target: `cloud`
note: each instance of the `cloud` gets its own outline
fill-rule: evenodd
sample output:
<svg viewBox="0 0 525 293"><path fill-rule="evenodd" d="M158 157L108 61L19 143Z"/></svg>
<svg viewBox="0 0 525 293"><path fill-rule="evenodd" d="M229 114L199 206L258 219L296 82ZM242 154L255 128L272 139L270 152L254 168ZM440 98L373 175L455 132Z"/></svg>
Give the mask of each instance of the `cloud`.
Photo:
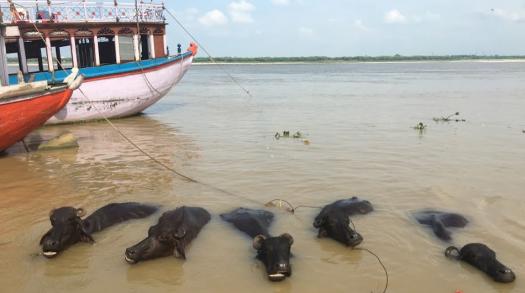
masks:
<svg viewBox="0 0 525 293"><path fill-rule="evenodd" d="M311 28L305 27L300 27L299 30L299 34L305 37L313 37L315 35L315 31Z"/></svg>
<svg viewBox="0 0 525 293"><path fill-rule="evenodd" d="M245 0L238 0L240 1L231 2L229 5L229 11L232 21L238 23L251 23L254 21L252 15L252 13L256 8L252 3Z"/></svg>
<svg viewBox="0 0 525 293"><path fill-rule="evenodd" d="M222 11L216 9L208 12L205 15L201 16L198 20L200 24L207 26L215 26L224 25L228 23L228 18L226 17Z"/></svg>
<svg viewBox="0 0 525 293"><path fill-rule="evenodd" d="M397 9L393 9L386 13L385 12L384 21L387 23L405 23L407 22L407 18L398 10Z"/></svg>
<svg viewBox="0 0 525 293"><path fill-rule="evenodd" d="M370 28L369 28L365 25L361 19L358 19L354 21L353 26L358 29L364 31L370 31Z"/></svg>
<svg viewBox="0 0 525 293"><path fill-rule="evenodd" d="M291 1L292 0L273 0L271 1L274 5L281 6L285 6L290 5Z"/></svg>
<svg viewBox="0 0 525 293"><path fill-rule="evenodd" d="M497 9L491 9L489 15L508 21L515 22L524 22L525 20L525 12L521 11L513 11L513 12L502 9L495 8Z"/></svg>
<svg viewBox="0 0 525 293"><path fill-rule="evenodd" d="M421 15L417 15L413 17L412 18L413 21L417 23L425 22L429 22L438 21L441 19L441 15L436 13L430 12L427 11L425 14Z"/></svg>
<svg viewBox="0 0 525 293"><path fill-rule="evenodd" d="M194 21L197 17L199 13L199 10L195 8L189 8L184 10L181 12L175 14L179 15L187 21Z"/></svg>

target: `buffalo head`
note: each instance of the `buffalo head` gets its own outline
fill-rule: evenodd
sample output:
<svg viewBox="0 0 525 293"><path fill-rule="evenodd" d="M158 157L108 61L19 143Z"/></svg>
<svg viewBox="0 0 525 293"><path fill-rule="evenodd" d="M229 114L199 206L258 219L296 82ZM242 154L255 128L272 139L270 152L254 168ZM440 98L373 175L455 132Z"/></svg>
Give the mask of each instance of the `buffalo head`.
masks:
<svg viewBox="0 0 525 293"><path fill-rule="evenodd" d="M94 241L90 234L86 230L84 226L81 217L85 215L85 212L82 208L78 209L71 207L63 207L50 211L50 220L53 227L41 238L40 245L42 246L43 254L46 258L51 258L56 256L68 247L80 241L92 243Z"/></svg>
<svg viewBox="0 0 525 293"><path fill-rule="evenodd" d="M266 237L262 235L259 235L254 238L253 246L257 251L257 258L264 263L268 277L272 281L279 281L283 280L287 277L291 276L292 272L290 262L291 252L290 254L291 246L294 241L293 237L289 234L285 233L277 237Z"/></svg>

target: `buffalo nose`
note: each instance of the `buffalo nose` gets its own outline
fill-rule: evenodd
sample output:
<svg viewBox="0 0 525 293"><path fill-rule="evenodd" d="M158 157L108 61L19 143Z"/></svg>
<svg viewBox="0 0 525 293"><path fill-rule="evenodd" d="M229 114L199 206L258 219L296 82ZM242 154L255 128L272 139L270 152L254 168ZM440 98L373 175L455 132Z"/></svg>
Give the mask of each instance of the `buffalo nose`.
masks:
<svg viewBox="0 0 525 293"><path fill-rule="evenodd" d="M281 272L285 272L289 270L289 265L285 263L281 263L277 265L277 271Z"/></svg>
<svg viewBox="0 0 525 293"><path fill-rule="evenodd" d="M126 255L130 257L131 257L135 256L136 252L136 250L131 248L127 248L129 249L126 249Z"/></svg>
<svg viewBox="0 0 525 293"><path fill-rule="evenodd" d="M57 243L59 242L53 239L48 239L45 243L45 247L52 249L57 248L59 243Z"/></svg>

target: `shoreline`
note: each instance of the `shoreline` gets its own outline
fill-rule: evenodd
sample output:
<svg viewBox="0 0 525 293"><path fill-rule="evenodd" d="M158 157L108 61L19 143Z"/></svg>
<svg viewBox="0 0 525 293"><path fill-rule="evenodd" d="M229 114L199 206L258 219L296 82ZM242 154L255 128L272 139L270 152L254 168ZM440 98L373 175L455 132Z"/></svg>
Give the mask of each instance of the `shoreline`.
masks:
<svg viewBox="0 0 525 293"><path fill-rule="evenodd" d="M214 62L193 62L193 66L202 65L292 65L296 64L299 65L322 64L392 64L415 63L413 64L422 63L525 63L525 59L466 59L462 60L418 60L410 61L412 60L389 61L318 61L320 62L312 61L302 61L292 62L288 61L284 62Z"/></svg>

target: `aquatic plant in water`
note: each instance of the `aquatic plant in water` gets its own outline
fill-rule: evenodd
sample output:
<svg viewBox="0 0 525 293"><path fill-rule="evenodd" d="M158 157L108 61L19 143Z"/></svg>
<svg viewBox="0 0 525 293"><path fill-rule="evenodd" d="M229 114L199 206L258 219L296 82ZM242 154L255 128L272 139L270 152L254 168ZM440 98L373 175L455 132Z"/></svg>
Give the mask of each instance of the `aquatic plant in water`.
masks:
<svg viewBox="0 0 525 293"><path fill-rule="evenodd" d="M464 119L452 118L455 116L459 116L460 114L461 113L457 112L456 113L449 115L445 117L446 116L439 117L435 117L432 119L436 122L449 122L453 121L458 122L466 122L466 120Z"/></svg>
<svg viewBox="0 0 525 293"><path fill-rule="evenodd" d="M281 138L286 138L293 137L291 138L298 139L303 138L303 134L299 131L298 131L292 135L290 135L290 131L284 131L281 133L277 132L274 136L277 140Z"/></svg>
<svg viewBox="0 0 525 293"><path fill-rule="evenodd" d="M426 129L427 127L427 125L426 125L421 122L420 122L415 126L414 127L415 130L419 130L421 131Z"/></svg>

